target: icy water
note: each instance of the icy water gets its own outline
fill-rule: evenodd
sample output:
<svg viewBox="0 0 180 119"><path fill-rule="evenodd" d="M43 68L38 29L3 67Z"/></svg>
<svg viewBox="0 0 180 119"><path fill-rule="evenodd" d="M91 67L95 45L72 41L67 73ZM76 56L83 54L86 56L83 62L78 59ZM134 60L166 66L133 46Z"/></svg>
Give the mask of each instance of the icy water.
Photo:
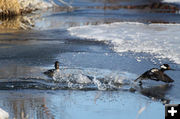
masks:
<svg viewBox="0 0 180 119"><path fill-rule="evenodd" d="M37 0L32 8L45 8L25 16L11 19L0 20L0 101L0 107L9 113L10 119L69 119L76 118L80 119L85 118L90 119L94 118L103 119L117 119L121 118L128 119L148 119L152 118L159 119L164 119L165 115L164 104L169 103L173 104L180 102L180 94L178 93L180 89L179 73L180 67L180 42L179 38L180 24L179 3L176 1L165 1L166 3L156 5L152 5L152 2L140 0L133 1L105 0L81 0L65 1L69 4L53 1L61 7L46 8L55 5L51 2L44 2ZM154 67L158 68L162 64L167 63L173 68L178 70L165 72L176 82L170 84L166 84L162 82L148 81L143 81L143 87L139 87L134 81L138 76L147 70ZM52 78L43 74L43 72L54 68L54 61L60 61L60 72L56 72ZM175 6L176 9L167 10L167 5ZM159 5L161 9L156 8Z"/></svg>

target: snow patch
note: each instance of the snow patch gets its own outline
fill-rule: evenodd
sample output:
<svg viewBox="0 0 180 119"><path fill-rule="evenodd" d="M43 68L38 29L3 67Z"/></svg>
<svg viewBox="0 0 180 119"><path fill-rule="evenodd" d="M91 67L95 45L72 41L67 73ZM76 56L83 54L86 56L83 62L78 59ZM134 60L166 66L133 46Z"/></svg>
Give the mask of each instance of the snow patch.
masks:
<svg viewBox="0 0 180 119"><path fill-rule="evenodd" d="M126 52L130 51L135 52L141 53L139 52L149 53L153 55L155 54L156 59L157 58L167 58L179 64L180 64L180 53L179 55L180 49L179 45L180 43L180 38L179 40L180 35L178 31L180 31L180 29L179 25L175 24L176 25L156 24L150 24L150 25L139 23L134 22L134 23L119 22L117 23L98 25L94 25L84 26L72 27L68 29L68 30L73 37L79 37L85 39L92 39L98 41L103 41L113 47L111 48L116 52Z"/></svg>

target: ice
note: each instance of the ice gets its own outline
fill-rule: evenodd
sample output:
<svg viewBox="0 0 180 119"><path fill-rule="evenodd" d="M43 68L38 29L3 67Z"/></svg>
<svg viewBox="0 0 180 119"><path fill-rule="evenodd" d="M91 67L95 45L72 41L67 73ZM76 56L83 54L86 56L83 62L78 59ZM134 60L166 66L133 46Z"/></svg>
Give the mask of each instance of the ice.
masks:
<svg viewBox="0 0 180 119"><path fill-rule="evenodd" d="M164 2L173 3L180 3L180 1L178 0L163 0Z"/></svg>
<svg viewBox="0 0 180 119"><path fill-rule="evenodd" d="M0 108L0 119L8 119L9 118L9 114L7 112Z"/></svg>
<svg viewBox="0 0 180 119"><path fill-rule="evenodd" d="M49 8L54 6L58 6L59 5L55 3L54 0L45 0L47 1L43 0L19 0L19 4L20 2L21 9L28 10L36 10ZM62 0L57 0L57 1L70 8L72 8L72 6L68 3Z"/></svg>
<svg viewBox="0 0 180 119"><path fill-rule="evenodd" d="M19 0L20 5L22 9L32 9L30 10L42 9L52 7L52 4L49 3L45 1L41 0L27 0L29 1L25 0Z"/></svg>
<svg viewBox="0 0 180 119"><path fill-rule="evenodd" d="M111 48L116 52L127 52L129 51L138 53L145 52L143 53L148 53L154 55L155 58L167 58L172 61L176 63L180 64L180 48L179 46L180 42L179 38L180 36L179 32L180 28L178 24L172 25L174 24L147 24L132 22L118 22L116 23L107 24L99 25L94 25L75 27L69 28L68 30L73 37L78 37L84 39L90 39L100 41L102 41L111 46L113 46Z"/></svg>

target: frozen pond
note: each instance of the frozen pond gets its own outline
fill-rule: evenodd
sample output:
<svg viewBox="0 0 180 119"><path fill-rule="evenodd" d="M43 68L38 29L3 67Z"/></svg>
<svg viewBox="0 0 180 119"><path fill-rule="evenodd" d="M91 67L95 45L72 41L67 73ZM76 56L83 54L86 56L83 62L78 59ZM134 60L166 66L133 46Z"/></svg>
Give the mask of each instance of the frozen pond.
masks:
<svg viewBox="0 0 180 119"><path fill-rule="evenodd" d="M180 25L179 4L175 1L170 3L156 4L142 0L130 1L92 0L75 0L73 1L66 1L68 5L57 2L61 7L52 8L45 10L41 10L26 16L6 20L2 19L0 23L0 95L0 107L9 113L11 119L60 119L85 118L90 119L94 118L103 119L107 119L111 118L116 119L122 118L127 119L142 119L147 118L164 119L165 109L163 104L168 103L180 103L180 94L178 93L180 89L179 73L180 67L180 42L179 37ZM148 81L143 81L143 87L139 87L134 81L138 76L147 70L154 67L159 68L160 65L166 63L178 71L168 71L166 72L175 82L169 85L162 82ZM60 72L56 74L53 78L48 77L42 72L53 68L55 60L60 62ZM44 4L51 8L52 4L48 2ZM170 10L164 9L169 5ZM69 9L69 5L73 7ZM157 7L159 5L161 9Z"/></svg>

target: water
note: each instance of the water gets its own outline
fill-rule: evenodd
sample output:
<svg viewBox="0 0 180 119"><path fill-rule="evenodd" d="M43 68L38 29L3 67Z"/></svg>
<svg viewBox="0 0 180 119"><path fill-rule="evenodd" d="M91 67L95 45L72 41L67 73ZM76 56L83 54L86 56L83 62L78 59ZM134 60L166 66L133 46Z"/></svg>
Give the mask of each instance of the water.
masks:
<svg viewBox="0 0 180 119"><path fill-rule="evenodd" d="M160 64L167 63L174 69L180 69L179 40L179 27L180 17L178 10L172 11L164 9L152 9L148 8L152 3L148 1L139 0L135 1L101 1L83 0L65 1L65 3L38 0L32 3L32 9L37 8L44 8L24 16L6 20L1 20L0 35L0 95L0 107L9 112L10 118L48 119L73 118L114 118L131 118L138 119L150 118L164 119L164 103L180 103L179 86L179 71L170 71L166 72L175 82L169 85L162 82L148 81L143 81L143 87L139 87L134 81L137 77L145 71L153 67L159 68ZM58 72L51 78L43 74L43 72L53 68L54 64L57 59L60 63L60 72ZM168 4L179 8L179 4L174 1ZM27 3L24 7L31 8L30 4ZM141 5L141 7L131 8L134 6ZM128 9L124 6L131 5Z"/></svg>

